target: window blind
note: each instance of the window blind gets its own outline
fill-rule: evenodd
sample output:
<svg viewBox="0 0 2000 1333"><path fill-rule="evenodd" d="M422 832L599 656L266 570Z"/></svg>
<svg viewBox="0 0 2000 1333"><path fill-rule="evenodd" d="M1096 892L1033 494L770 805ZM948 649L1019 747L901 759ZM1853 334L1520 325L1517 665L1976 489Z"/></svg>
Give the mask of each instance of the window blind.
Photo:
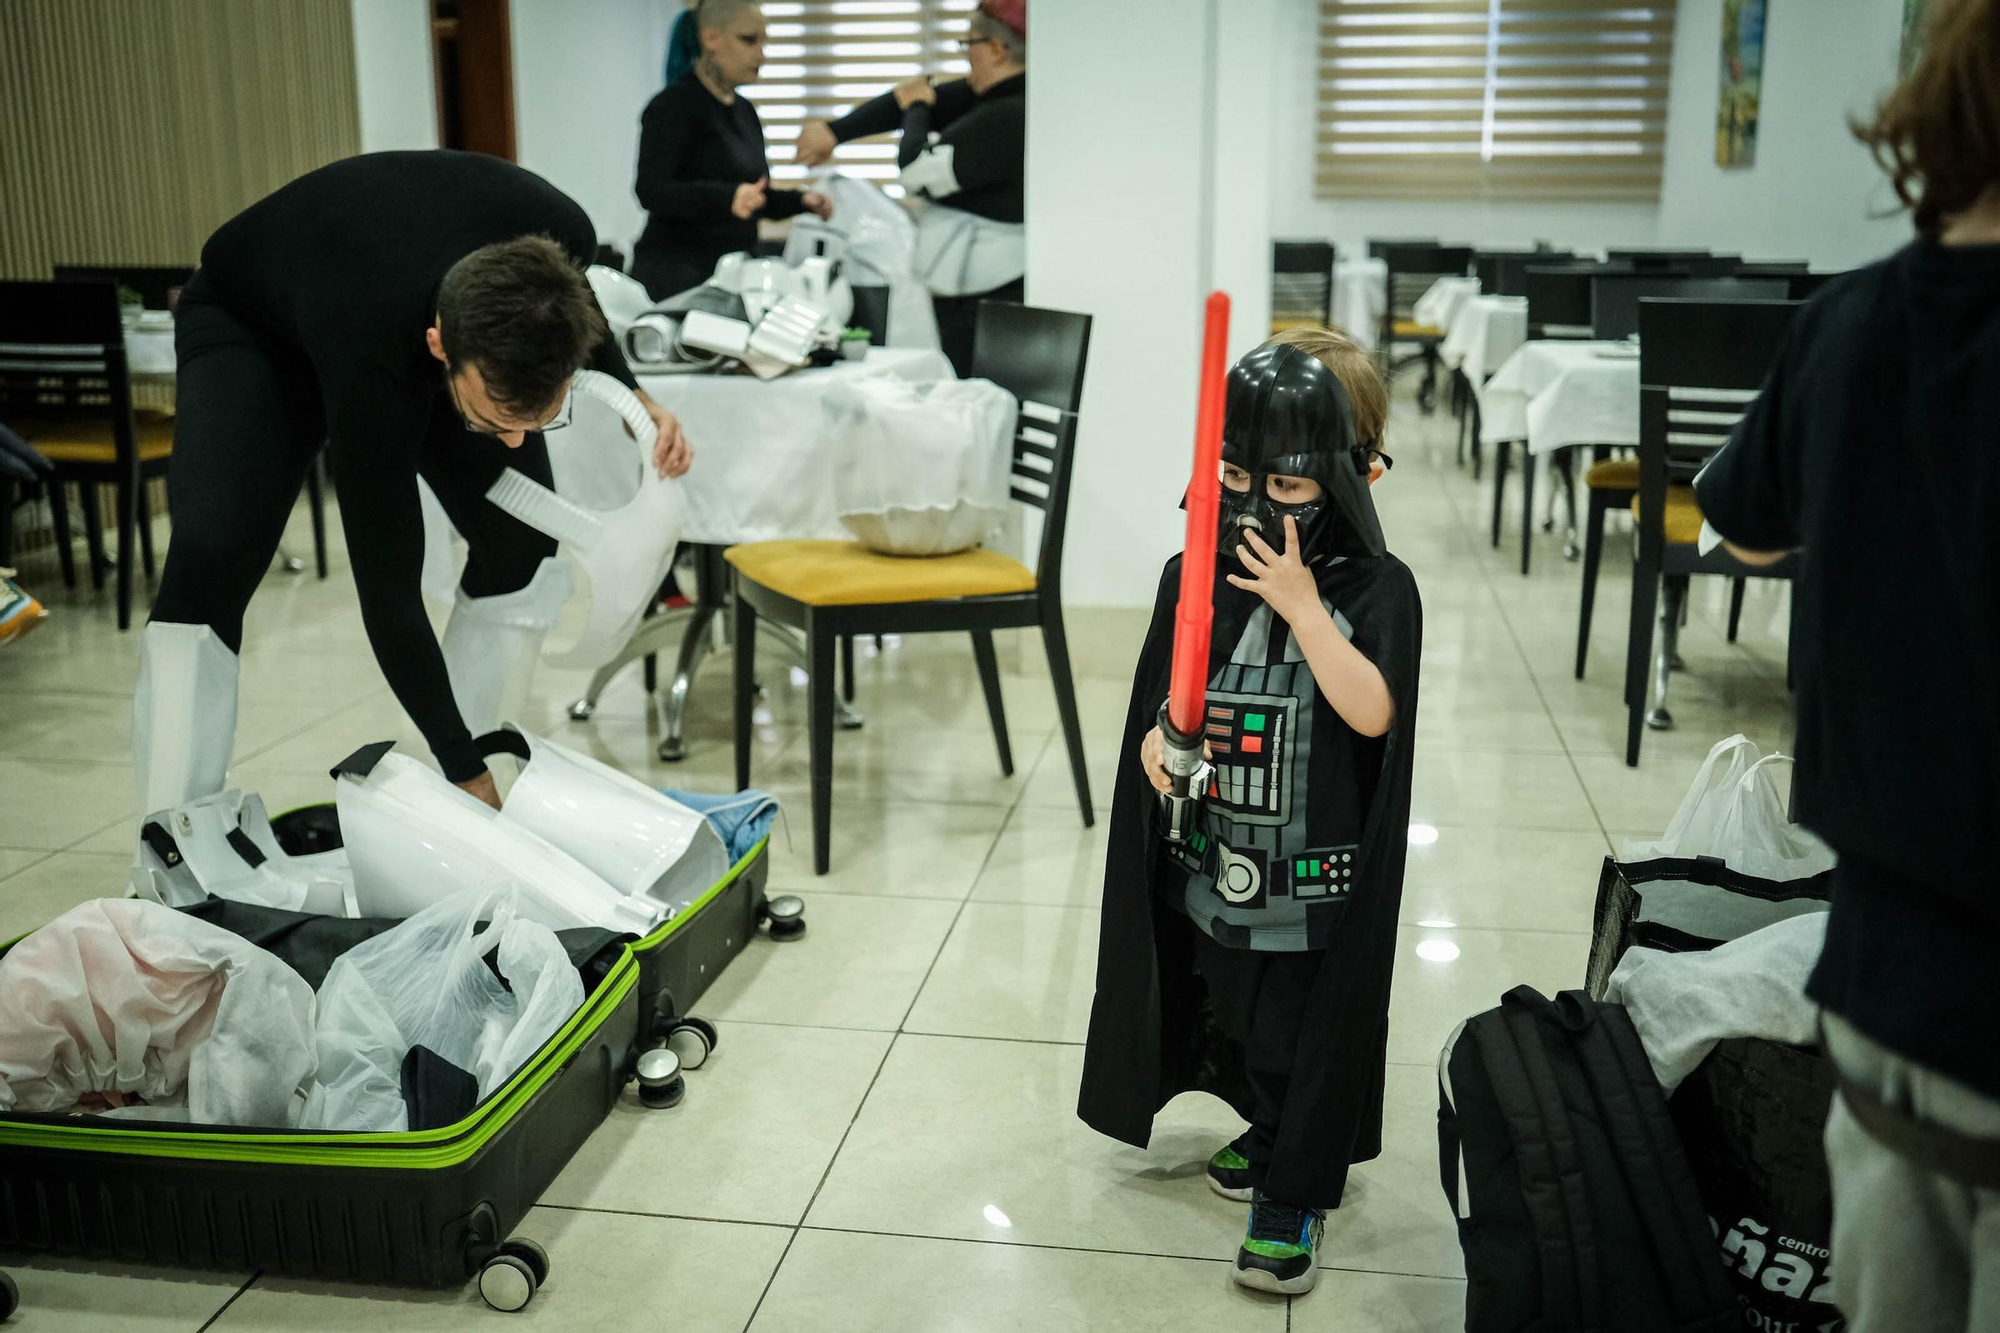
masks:
<svg viewBox="0 0 2000 1333"><path fill-rule="evenodd" d="M761 81L746 88L763 121L774 180L797 181L810 173L794 161L794 142L806 120L831 119L919 73L948 78L966 73L967 65L960 45L977 0L774 0L761 6L769 24ZM876 181L898 195L895 136L891 135L841 144L831 163L849 175Z"/></svg>
<svg viewBox="0 0 2000 1333"><path fill-rule="evenodd" d="M1339 199L1653 201L1659 196L1671 69L1676 0L1634 4L1607 0L1321 0L1318 52L1317 196Z"/></svg>

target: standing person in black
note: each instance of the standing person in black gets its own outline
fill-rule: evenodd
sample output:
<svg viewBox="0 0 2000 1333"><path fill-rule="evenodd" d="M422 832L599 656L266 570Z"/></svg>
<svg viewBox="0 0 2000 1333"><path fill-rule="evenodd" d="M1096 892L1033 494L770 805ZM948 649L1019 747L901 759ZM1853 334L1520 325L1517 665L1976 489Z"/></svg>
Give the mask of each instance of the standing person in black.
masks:
<svg viewBox="0 0 2000 1333"><path fill-rule="evenodd" d="M823 194L772 187L762 125L753 103L738 90L756 81L762 65L766 26L761 8L751 0L702 0L693 13L702 48L692 73L658 93L642 114L636 193L650 220L635 248L633 273L657 301L705 282L725 253L755 251L759 218L784 219L809 211L823 218L831 217L831 203Z"/></svg>
<svg viewBox="0 0 2000 1333"><path fill-rule="evenodd" d="M1988 841L2000 817L2000 331L2000 0L1935 0L1921 62L1859 133L1889 170L1899 197L1913 209L1918 238L1885 260L1827 284L1800 314L1759 399L1695 484L1701 510L1741 559L1763 564L1796 547L1797 818L1838 852L1824 951L1808 984L1841 1085L1824 1136L1833 1185L1832 1286L1851 1333L1962 1333L2000 1328L2000 992L1992 980L2000 949L2000 883Z"/></svg>
<svg viewBox="0 0 2000 1333"><path fill-rule="evenodd" d="M828 161L839 143L900 129L901 184L919 203L916 269L932 292L941 346L960 377L970 375L978 305L984 299L1019 303L1024 298L1025 244L1024 232L1026 0L981 0L964 43L970 72L964 79L934 84L924 78L911 79L832 122L810 121L798 140L798 161L813 167Z"/></svg>
<svg viewBox="0 0 2000 1333"><path fill-rule="evenodd" d="M461 715L471 693L492 694L481 672L524 680L540 640L522 641L519 600L556 544L483 498L505 467L551 484L544 432L566 423L572 375L588 365L637 390L583 276L598 239L582 208L537 176L490 156L430 150L354 157L303 175L216 230L178 304L177 419L169 490L173 534L151 620L143 635L133 725L142 815L221 791L233 744L244 611L272 559L307 470L324 444L332 469L364 626L386 680L450 780L492 805L500 803L471 729L496 720ZM419 591L425 541L417 478L427 481L471 549L442 651ZM674 417L640 393L660 432L654 462L664 476L685 473L691 456Z"/></svg>

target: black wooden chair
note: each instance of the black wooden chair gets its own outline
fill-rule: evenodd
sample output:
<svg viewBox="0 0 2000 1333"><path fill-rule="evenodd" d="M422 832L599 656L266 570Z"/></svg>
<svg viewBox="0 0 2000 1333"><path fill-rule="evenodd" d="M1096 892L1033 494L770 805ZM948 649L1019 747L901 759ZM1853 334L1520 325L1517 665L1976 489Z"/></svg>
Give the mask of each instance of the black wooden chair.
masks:
<svg viewBox="0 0 2000 1333"><path fill-rule="evenodd" d="M852 542L766 542L733 547L726 555L735 572L735 774L739 788L749 787L756 634L759 616L804 632L808 644L810 776L815 870L823 875L830 865L836 644L859 634L969 632L1004 776L1014 772L992 634L1000 629L1041 629L1084 825L1094 818L1063 617L1060 581L1074 442L1091 326L1090 316L989 301L980 306L973 367L975 377L990 379L1013 393L1022 405L1013 452L1013 498L1043 513L1040 547L1035 569L986 549L930 559L880 556Z"/></svg>
<svg viewBox="0 0 2000 1333"><path fill-rule="evenodd" d="M1574 252L1547 248L1532 250L1483 250L1475 252L1474 269L1483 296L1526 297L1525 279L1528 266L1566 265L1575 262ZM1469 446L1475 482L1480 479L1483 462L1478 386L1471 384L1461 372L1455 372L1455 387L1459 390L1460 424L1457 455L1459 463L1463 463Z"/></svg>
<svg viewBox="0 0 2000 1333"><path fill-rule="evenodd" d="M166 474L172 447L172 419L134 414L116 285L110 282L0 282L0 415L54 466L48 483L59 558L66 583L75 587L73 542L63 484L79 484L93 585L102 588L104 572L97 556L104 542L96 488L106 484L113 489L118 536L115 560L118 627L128 629L131 620L135 534L149 577L156 566L150 525L137 523L138 495L144 482Z"/></svg>
<svg viewBox="0 0 2000 1333"><path fill-rule="evenodd" d="M1691 484L1695 473L1720 446L1761 388L1799 303L1770 300L1717 302L1653 298L1640 302L1641 391L1639 492L1632 506L1638 534L1626 660L1625 699L1628 708L1627 765L1638 764L1644 725L1663 730L1673 725L1665 700L1690 578L1699 573L1736 578L1793 578L1799 560L1795 554L1771 566L1747 566L1719 546L1704 557L1696 545L1703 521ZM1583 633L1587 633L1596 564L1587 559ZM1656 606L1662 640L1656 661L1653 649ZM1647 703L1648 667L1653 675L1653 705Z"/></svg>
<svg viewBox="0 0 2000 1333"><path fill-rule="evenodd" d="M1273 270L1271 300L1271 332L1275 334L1290 328L1308 324L1332 325L1333 273L1336 256L1333 244L1317 241L1275 241L1273 245Z"/></svg>
<svg viewBox="0 0 2000 1333"><path fill-rule="evenodd" d="M136 293L147 310L171 310L176 306L179 294L196 270L184 266L109 265L55 265L53 272L57 282L111 282ZM316 457L308 470L305 485L314 537L317 578L326 579L329 573L325 517L325 467L323 455ZM149 514L145 512L144 493L139 500L142 538L145 543L146 573L150 579L154 573ZM609 247L600 247L599 262L607 262L603 254ZM622 255L615 267L623 271Z"/></svg>
<svg viewBox="0 0 2000 1333"><path fill-rule="evenodd" d="M1592 282L1602 274L1630 272L1625 266L1568 259L1546 263L1538 259L1521 269L1521 287L1528 306L1528 338L1532 340L1585 340L1592 336ZM1495 441L1494 451L1495 471L1491 525L1491 546L1500 546L1504 509L1504 490L1512 464L1514 440ZM1521 573L1529 573L1532 543L1534 484L1534 463L1522 440L1523 471ZM1559 465L1567 466L1566 456Z"/></svg>
<svg viewBox="0 0 2000 1333"><path fill-rule="evenodd" d="M1471 268L1474 253L1471 247L1428 244L1385 245L1380 254L1386 265L1386 297L1377 344L1387 378L1408 366L1422 364L1425 373L1418 398L1420 409L1427 415L1435 410L1440 364L1438 349L1448 330L1418 323L1413 307L1440 278L1466 276ZM1415 344L1417 351L1398 362L1393 355L1396 344Z"/></svg>

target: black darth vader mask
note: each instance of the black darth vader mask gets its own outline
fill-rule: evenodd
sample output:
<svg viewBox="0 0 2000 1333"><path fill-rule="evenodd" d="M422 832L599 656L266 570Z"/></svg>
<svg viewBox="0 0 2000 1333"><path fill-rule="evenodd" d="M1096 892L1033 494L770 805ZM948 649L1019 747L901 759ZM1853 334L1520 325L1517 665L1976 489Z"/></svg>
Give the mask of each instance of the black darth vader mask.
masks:
<svg viewBox="0 0 2000 1333"><path fill-rule="evenodd" d="M1255 349L1238 361L1227 376L1222 459L1251 474L1248 490L1236 491L1225 482L1220 491L1219 555L1230 564L1247 531L1255 531L1273 549L1284 552L1286 515L1296 522L1304 563L1311 566L1339 556L1381 556L1387 551L1369 490L1370 443L1358 440L1348 397L1336 374L1316 357L1293 346L1275 345ZM1320 495L1304 503L1288 503L1271 497L1272 476L1308 477L1319 484Z"/></svg>

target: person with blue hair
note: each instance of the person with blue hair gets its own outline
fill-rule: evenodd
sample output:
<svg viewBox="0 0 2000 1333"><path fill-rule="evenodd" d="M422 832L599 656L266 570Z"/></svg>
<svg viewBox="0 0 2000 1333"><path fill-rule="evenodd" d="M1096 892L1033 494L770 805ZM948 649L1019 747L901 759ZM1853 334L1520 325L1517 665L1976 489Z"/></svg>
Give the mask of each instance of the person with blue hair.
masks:
<svg viewBox="0 0 2000 1333"><path fill-rule="evenodd" d="M740 90L757 80L763 61L767 22L755 0L702 0L691 12L678 17L667 60L670 79L688 50L687 35L693 33L692 72L664 88L643 111L635 193L650 218L635 248L633 274L656 300L665 298L705 282L725 253L755 251L761 219L786 219L807 211L830 218L832 203L821 193L771 187L763 126L753 103Z"/></svg>

